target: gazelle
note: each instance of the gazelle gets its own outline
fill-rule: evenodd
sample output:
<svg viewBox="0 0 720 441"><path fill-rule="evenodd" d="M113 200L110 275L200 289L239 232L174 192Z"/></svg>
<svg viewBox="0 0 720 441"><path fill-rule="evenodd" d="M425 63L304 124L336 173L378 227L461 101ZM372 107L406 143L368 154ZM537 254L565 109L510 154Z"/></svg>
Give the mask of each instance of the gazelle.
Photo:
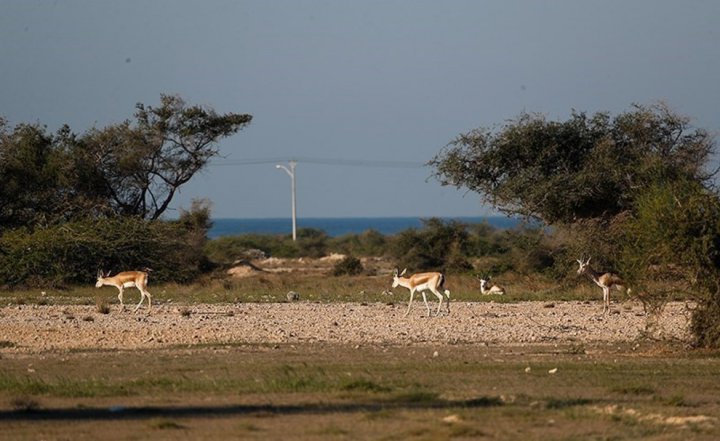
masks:
<svg viewBox="0 0 720 441"><path fill-rule="evenodd" d="M490 276L483 278L476 276L480 282L480 289L482 294L487 295L493 294L500 295L505 295L505 289L498 285L494 284L490 284Z"/></svg>
<svg viewBox="0 0 720 441"><path fill-rule="evenodd" d="M402 286L410 290L410 298L408 308L404 316L407 316L410 311L412 304L414 295L416 291L421 293L428 312L428 317L431 317L431 311L427 301L425 290L429 290L437 296L439 300L438 308L435 315L439 315L443 300L445 295L447 298L446 308L449 315L450 291L448 290L442 291L445 279L444 275L439 272L431 272L414 274L409 277L403 277L407 270L406 268L400 273L397 267L393 274L393 280L392 289L398 286Z"/></svg>
<svg viewBox="0 0 720 441"><path fill-rule="evenodd" d="M578 275L586 274L595 283L603 290L603 314L607 313L610 308L610 290L614 288L620 291L625 290L630 291L630 289L625 287L624 281L616 274L607 272L605 273L597 272L589 265L591 258L588 258L584 263L582 259L576 259L579 264Z"/></svg>
<svg viewBox="0 0 720 441"><path fill-rule="evenodd" d="M118 298L124 311L123 294L124 288L131 287L135 287L141 292L141 299L134 311L135 313L142 304L146 296L148 300L148 308L151 309L151 294L147 291L148 273L143 271L129 271L121 272L111 277L109 272L106 274L99 270L97 276L96 288L100 288L104 285L113 286L119 290Z"/></svg>

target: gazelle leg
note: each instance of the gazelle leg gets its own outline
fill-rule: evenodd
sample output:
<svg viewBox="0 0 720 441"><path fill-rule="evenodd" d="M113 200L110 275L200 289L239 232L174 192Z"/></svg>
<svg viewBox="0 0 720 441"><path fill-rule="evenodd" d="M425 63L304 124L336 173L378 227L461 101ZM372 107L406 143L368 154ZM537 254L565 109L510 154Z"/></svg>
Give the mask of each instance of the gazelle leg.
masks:
<svg viewBox="0 0 720 441"><path fill-rule="evenodd" d="M141 294L141 297L139 302L134 310L134 312L138 312L137 311L142 304L144 300L145 296L145 294L144 290L140 289L139 290Z"/></svg>
<svg viewBox="0 0 720 441"><path fill-rule="evenodd" d="M443 301L443 295L438 292L438 291L433 289L432 292L438 297L439 301L438 307L435 315L438 316L439 316Z"/></svg>
<svg viewBox="0 0 720 441"><path fill-rule="evenodd" d="M603 289L603 312L604 314L609 312L609 288L605 287Z"/></svg>
<svg viewBox="0 0 720 441"><path fill-rule="evenodd" d="M608 286L607 291L607 299L606 303L607 303L608 312L610 312L610 292L611 290Z"/></svg>
<svg viewBox="0 0 720 441"><path fill-rule="evenodd" d="M423 290L421 293L427 310L428 316L429 318L431 315L431 311L429 305L427 301L426 292Z"/></svg>
<svg viewBox="0 0 720 441"><path fill-rule="evenodd" d="M413 300L414 294L414 289L411 289L410 292L410 298L407 311L405 311L407 312L403 315L406 316L409 314Z"/></svg>
<svg viewBox="0 0 720 441"><path fill-rule="evenodd" d="M124 310L125 309L123 299L123 287L121 286L119 287L118 288L119 292L118 297L119 300L121 305L121 310Z"/></svg>

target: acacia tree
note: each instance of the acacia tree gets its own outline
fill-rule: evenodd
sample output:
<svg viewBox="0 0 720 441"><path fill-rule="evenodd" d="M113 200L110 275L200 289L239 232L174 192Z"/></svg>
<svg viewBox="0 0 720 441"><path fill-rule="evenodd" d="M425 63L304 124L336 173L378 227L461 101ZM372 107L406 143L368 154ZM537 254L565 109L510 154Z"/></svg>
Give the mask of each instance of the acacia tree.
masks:
<svg viewBox="0 0 720 441"><path fill-rule="evenodd" d="M672 181L682 178L708 184L714 174L705 168L713 152L714 140L705 130L690 127L688 118L675 114L662 103L651 106L634 106L633 110L613 118L607 113L587 114L573 111L569 120L562 122L547 121L542 115L524 113L497 129L480 128L461 135L447 145L430 163L441 183L475 191L494 207L509 214L539 219L548 225L570 224L582 219L608 218L630 209L637 194L652 183Z"/></svg>
<svg viewBox="0 0 720 441"><path fill-rule="evenodd" d="M75 156L77 173L81 177L78 182L84 192L107 200L112 211L117 214L136 216L151 220L158 219L167 209L179 187L186 183L212 159L219 154L218 141L237 132L250 123L252 116L247 114L218 114L214 110L197 105L189 106L178 96L161 95L161 106L155 107L137 104L134 123L129 121L99 129L92 130L80 138Z"/></svg>

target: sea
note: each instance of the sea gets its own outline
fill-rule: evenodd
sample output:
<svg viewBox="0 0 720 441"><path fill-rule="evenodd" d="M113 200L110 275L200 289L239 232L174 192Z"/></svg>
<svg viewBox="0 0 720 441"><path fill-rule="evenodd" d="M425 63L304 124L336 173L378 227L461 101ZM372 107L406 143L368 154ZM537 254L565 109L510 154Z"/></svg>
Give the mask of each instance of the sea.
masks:
<svg viewBox="0 0 720 441"><path fill-rule="evenodd" d="M422 228L424 218L418 217L354 217L350 218L297 218L297 228L312 228L321 230L331 237L335 237L350 234L358 234L371 229L385 235L393 235L405 230L413 228L418 229ZM213 220L213 225L208 234L209 238L213 239L225 236L232 236L251 233L264 234L292 234L292 222L290 218L218 218ZM440 218L444 221L452 220L468 224L486 223L498 229L511 229L520 225L523 221L516 218L501 216L489 216L487 217L462 217Z"/></svg>

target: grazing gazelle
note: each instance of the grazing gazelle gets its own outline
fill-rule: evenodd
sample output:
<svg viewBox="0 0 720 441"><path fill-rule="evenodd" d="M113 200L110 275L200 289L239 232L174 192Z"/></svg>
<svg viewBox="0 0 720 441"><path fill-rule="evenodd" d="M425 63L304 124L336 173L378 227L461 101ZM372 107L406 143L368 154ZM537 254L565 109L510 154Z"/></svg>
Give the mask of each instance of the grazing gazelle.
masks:
<svg viewBox="0 0 720 441"><path fill-rule="evenodd" d="M505 289L498 285L494 284L490 284L490 276L483 278L476 276L480 282L480 289L482 294L487 295L494 294L501 295L505 295Z"/></svg>
<svg viewBox="0 0 720 441"><path fill-rule="evenodd" d="M603 290L603 314L607 313L610 308L610 290L614 288L620 291L628 289L626 290L630 293L630 289L625 287L624 281L616 274L607 272L607 273L598 272L593 269L589 265L591 258L586 259L583 263L582 259L576 259L579 264L578 275L586 274L590 277L592 281L598 285Z"/></svg>
<svg viewBox="0 0 720 441"><path fill-rule="evenodd" d="M423 299L428 312L428 317L431 317L431 311L427 301L425 290L433 292L439 298L439 304L435 316L439 315L441 307L443 302L444 296L447 296L446 308L449 315L450 290L443 290L445 278L443 274L439 272L431 272L414 274L409 277L403 277L407 270L406 268L400 273L397 267L393 274L393 282L392 287L402 286L410 290L410 298L408 308L404 316L407 316L411 308L415 292L418 291L422 294Z"/></svg>
<svg viewBox="0 0 720 441"><path fill-rule="evenodd" d="M97 276L96 288L100 288L104 285L115 286L119 291L118 298L124 311L123 294L124 288L131 287L135 287L141 292L141 299L134 311L136 312L142 304L146 296L148 300L148 308L151 309L151 294L147 291L148 273L143 271L129 271L121 272L110 278L110 273L104 274L99 269Z"/></svg>

